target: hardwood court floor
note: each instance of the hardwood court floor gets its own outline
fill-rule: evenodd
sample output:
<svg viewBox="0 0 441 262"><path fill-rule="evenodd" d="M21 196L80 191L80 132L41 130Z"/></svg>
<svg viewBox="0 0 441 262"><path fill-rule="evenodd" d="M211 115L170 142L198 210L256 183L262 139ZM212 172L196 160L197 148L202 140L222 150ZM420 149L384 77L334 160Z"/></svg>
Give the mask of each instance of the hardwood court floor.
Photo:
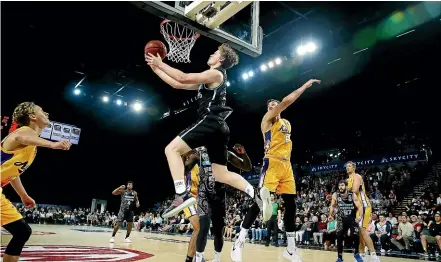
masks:
<svg viewBox="0 0 441 262"><path fill-rule="evenodd" d="M110 228L69 226L47 225L31 225L34 232L24 250L20 261L125 261L168 262L181 262L185 260L189 237L173 236L140 232L132 232L131 236L132 244L124 244L125 231L120 230L116 236L115 244L108 244L112 233ZM284 248L266 247L262 245L247 244L244 249L243 262L278 262L287 261L282 254ZM316 262L327 261L332 262L336 260L336 252L300 249L300 255L303 262ZM221 262L230 262L230 250L233 242L225 242ZM211 261L214 256L213 241L209 240L205 254L207 261ZM1 241L3 255L4 247L12 237L2 230ZM382 262L412 261L401 258L381 257ZM344 261L354 261L351 254L344 254Z"/></svg>

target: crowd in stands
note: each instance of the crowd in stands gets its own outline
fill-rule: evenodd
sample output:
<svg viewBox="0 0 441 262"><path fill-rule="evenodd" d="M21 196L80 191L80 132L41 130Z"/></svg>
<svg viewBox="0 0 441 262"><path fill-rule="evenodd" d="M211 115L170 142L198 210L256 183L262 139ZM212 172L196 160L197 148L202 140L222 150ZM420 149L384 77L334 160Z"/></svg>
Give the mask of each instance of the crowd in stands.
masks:
<svg viewBox="0 0 441 262"><path fill-rule="evenodd" d="M441 208L441 192L437 183L426 189L426 194L418 198L414 199L408 208L407 212L400 214L394 214L394 208L400 200L412 190L425 166L421 164L413 165L402 164L392 166L376 167L365 169L358 169L357 172L363 176L369 198L374 211L371 223L368 230L377 247L381 252L400 251L404 253L428 251L420 243L429 229L430 223L435 223L435 212ZM297 181L298 193L297 197L296 242L300 245L322 247L326 249L335 247L337 222L333 220L328 221L330 199L330 195L337 190L338 181L347 178L345 171L305 175ZM226 240L233 240L237 237L244 216L252 203L241 193L236 190L230 189L227 194L227 215L224 236ZM265 223L262 223L262 216L257 219L250 230L248 240L252 243L260 243L268 245L271 239L274 246L286 243L286 237L284 233L283 218L283 200L279 197L276 201L279 205L282 215L278 217L277 234L272 234ZM162 230L171 233L191 234L191 223L183 216L163 221ZM167 202L159 206L166 206Z"/></svg>

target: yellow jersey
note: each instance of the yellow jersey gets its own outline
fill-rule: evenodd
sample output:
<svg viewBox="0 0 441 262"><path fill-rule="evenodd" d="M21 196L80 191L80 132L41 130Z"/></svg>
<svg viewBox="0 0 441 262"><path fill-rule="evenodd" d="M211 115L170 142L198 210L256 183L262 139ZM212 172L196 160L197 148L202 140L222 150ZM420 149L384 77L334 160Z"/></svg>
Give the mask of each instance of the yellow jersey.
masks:
<svg viewBox="0 0 441 262"><path fill-rule="evenodd" d="M359 192L360 193L356 194L359 200L360 200L363 207L366 208L371 206L370 203L369 199L367 196L363 180L361 176L361 183L359 188ZM354 181L354 176L359 174L355 174L351 176L350 175L347 181L348 185L348 188L352 190L353 185Z"/></svg>
<svg viewBox="0 0 441 262"><path fill-rule="evenodd" d="M1 166L0 170L1 174L1 187L6 185L19 176L31 165L35 158L37 151L37 146L27 146L18 150L10 151L3 149L3 142L10 136L8 135L2 140L1 145ZM29 127L25 126L18 129L11 133L12 134L17 131Z"/></svg>
<svg viewBox="0 0 441 262"><path fill-rule="evenodd" d="M283 160L290 160L292 148L291 133L291 126L288 120L283 119L279 119L272 125L271 129L264 134L264 143L265 157L274 157Z"/></svg>
<svg viewBox="0 0 441 262"><path fill-rule="evenodd" d="M199 174L199 166L196 164L190 172L188 172L187 177L187 186L189 189L190 193L193 197L197 197L198 192L198 188L200 179Z"/></svg>

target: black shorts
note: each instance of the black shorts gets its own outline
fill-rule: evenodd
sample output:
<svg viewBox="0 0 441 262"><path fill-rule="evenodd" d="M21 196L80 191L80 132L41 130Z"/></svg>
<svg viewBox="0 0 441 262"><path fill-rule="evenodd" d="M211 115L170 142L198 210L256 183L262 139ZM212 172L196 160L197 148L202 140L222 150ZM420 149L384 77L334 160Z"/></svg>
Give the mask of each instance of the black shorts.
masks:
<svg viewBox="0 0 441 262"><path fill-rule="evenodd" d="M226 214L226 202L225 198L226 196L225 185L219 182L215 182L214 191L206 190L207 188L204 184L203 187L199 187L198 194L198 199L197 212L199 216L209 215L213 218L222 218L222 222Z"/></svg>
<svg viewBox="0 0 441 262"><path fill-rule="evenodd" d="M118 214L118 221L121 222L125 221L129 223L129 222L133 222L134 214L135 213L131 210L120 210Z"/></svg>
<svg viewBox="0 0 441 262"><path fill-rule="evenodd" d="M212 163L223 165L227 165L227 149L230 133L229 128L224 119L214 115L206 115L193 124L178 135L191 149L194 149L203 146L207 148L208 154Z"/></svg>
<svg viewBox="0 0 441 262"><path fill-rule="evenodd" d="M357 222L355 221L355 217L349 217L351 216L347 217L339 218L337 220L337 233L336 231L337 236L339 236L343 237L349 233L350 236L357 235L359 234L359 226Z"/></svg>

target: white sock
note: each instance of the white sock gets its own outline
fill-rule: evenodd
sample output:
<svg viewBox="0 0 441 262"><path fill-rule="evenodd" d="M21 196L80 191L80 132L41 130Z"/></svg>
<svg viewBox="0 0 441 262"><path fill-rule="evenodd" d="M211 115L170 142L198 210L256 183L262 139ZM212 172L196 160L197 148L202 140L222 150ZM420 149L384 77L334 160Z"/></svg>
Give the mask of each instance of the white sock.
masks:
<svg viewBox="0 0 441 262"><path fill-rule="evenodd" d="M245 239L248 234L248 229L242 228L241 229L239 234L239 238L238 239L243 242L245 242Z"/></svg>
<svg viewBox="0 0 441 262"><path fill-rule="evenodd" d="M369 254L373 257L376 257L376 252L372 252Z"/></svg>
<svg viewBox="0 0 441 262"><path fill-rule="evenodd" d="M203 260L203 256L204 258L203 252L199 253L201 252L196 252L196 262L202 262Z"/></svg>
<svg viewBox="0 0 441 262"><path fill-rule="evenodd" d="M254 187L249 184L248 184L246 188L245 189L245 193L247 194L252 198L254 198L254 192L255 194L254 189Z"/></svg>
<svg viewBox="0 0 441 262"><path fill-rule="evenodd" d="M184 180L174 180L175 188L175 190L177 194L181 194L185 192L186 189L185 182Z"/></svg>
<svg viewBox="0 0 441 262"><path fill-rule="evenodd" d="M288 243L287 249L291 252L295 250L295 232L286 232Z"/></svg>
<svg viewBox="0 0 441 262"><path fill-rule="evenodd" d="M214 260L216 261L220 261L221 255L221 253L220 252L216 252L215 250L215 256Z"/></svg>

